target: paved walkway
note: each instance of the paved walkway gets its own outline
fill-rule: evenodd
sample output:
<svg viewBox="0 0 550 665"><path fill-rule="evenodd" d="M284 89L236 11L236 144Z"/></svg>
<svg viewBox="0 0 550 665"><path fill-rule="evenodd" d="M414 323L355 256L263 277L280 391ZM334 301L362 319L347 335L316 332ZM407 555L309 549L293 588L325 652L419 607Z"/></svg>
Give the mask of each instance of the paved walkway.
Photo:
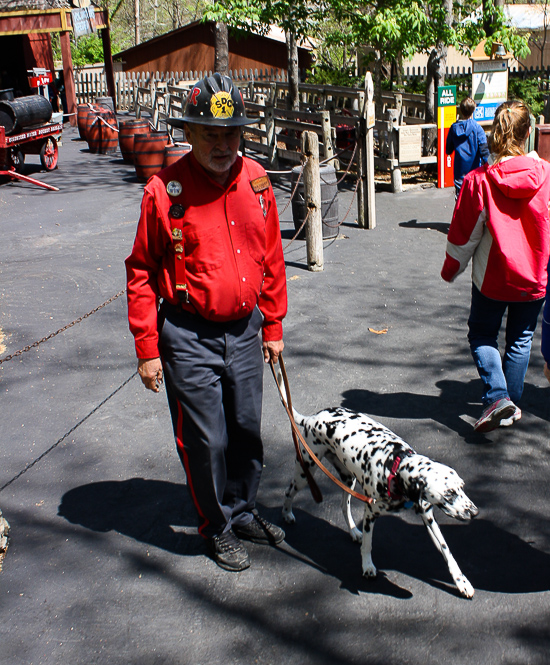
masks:
<svg viewBox="0 0 550 665"><path fill-rule="evenodd" d="M12 664L310 665L548 664L550 629L549 387L543 377L538 336L522 402L523 418L515 428L474 436L471 426L480 411L480 387L465 340L470 284L468 275L447 286L439 276L453 203L453 191L415 188L398 195L380 191L376 197L378 225L372 232L358 229L351 187L340 189L340 217L353 205L337 239L325 242L325 271L312 274L305 269L305 244L297 240L285 249L290 307L285 326L286 358L296 408L306 414L337 403L370 413L408 440L419 451L457 468L481 514L466 526L437 514L452 552L477 591L472 602L458 597L443 561L415 514L382 518L374 531L374 559L381 572L376 582L361 578L359 550L345 531L338 490L320 478L325 501L317 506L305 491L296 501L297 526L287 529L287 540L278 550L251 545L252 568L240 574L225 573L204 555L173 442L165 396L147 393L134 375L135 363L123 296L46 342L1 365L0 507L13 528L11 542L0 578L0 661ZM39 173L38 158L28 157L27 173L61 188L58 194L17 182L0 185L1 258L0 325L3 358L90 312L125 288L123 261L131 249L143 186L136 181L132 169L116 157L89 154L73 129L66 129L57 172ZM267 458L259 498L262 513L279 522L283 494L293 469L293 454L289 426L267 371L263 424ZM281 211L288 201L289 183L286 176L275 187ZM284 246L293 234L290 207L281 215Z"/></svg>

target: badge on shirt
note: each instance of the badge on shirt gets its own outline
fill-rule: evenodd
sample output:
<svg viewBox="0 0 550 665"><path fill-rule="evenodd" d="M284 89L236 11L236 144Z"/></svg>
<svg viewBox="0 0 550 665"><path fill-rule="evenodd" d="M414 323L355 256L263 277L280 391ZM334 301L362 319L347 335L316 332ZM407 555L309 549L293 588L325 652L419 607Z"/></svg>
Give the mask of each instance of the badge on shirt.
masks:
<svg viewBox="0 0 550 665"><path fill-rule="evenodd" d="M173 197L175 197L179 196L182 192L182 186L180 182L175 180L171 180L166 186L166 190L169 195Z"/></svg>
<svg viewBox="0 0 550 665"><path fill-rule="evenodd" d="M179 204L173 204L169 209L169 215L176 219L182 219L185 213L185 210L183 206Z"/></svg>
<svg viewBox="0 0 550 665"><path fill-rule="evenodd" d="M267 205L263 195L260 194L259 196L259 200L263 213L265 219L267 215Z"/></svg>
<svg viewBox="0 0 550 665"><path fill-rule="evenodd" d="M172 231L172 236L173 240L182 240L182 230L178 228L173 228Z"/></svg>
<svg viewBox="0 0 550 665"><path fill-rule="evenodd" d="M252 188L255 193L259 193L269 188L270 184L269 176L265 175L255 179L250 182Z"/></svg>

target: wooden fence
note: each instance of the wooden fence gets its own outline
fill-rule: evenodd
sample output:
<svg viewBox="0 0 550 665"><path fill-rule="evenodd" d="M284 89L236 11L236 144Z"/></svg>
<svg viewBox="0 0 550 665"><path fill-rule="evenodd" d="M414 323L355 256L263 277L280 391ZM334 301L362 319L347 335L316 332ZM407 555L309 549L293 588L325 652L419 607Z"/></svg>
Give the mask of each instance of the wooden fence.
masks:
<svg viewBox="0 0 550 665"><path fill-rule="evenodd" d="M297 163L301 160L301 134L306 128L318 135L321 160L331 162L337 170L341 163L348 164L354 155L355 138L364 103L364 91L354 88L306 84L300 85L300 109L291 111L287 109L289 86L283 71L273 79L265 78L269 73L251 72L233 73L232 78L241 90L249 116L257 118L257 123L246 128L243 148L267 155L271 168L277 168L281 160ZM375 164L378 168L391 171L395 191L400 189L400 168L404 165L422 165L436 161L434 156L421 157L418 153L424 143L425 132L436 126L425 124L425 107L423 95L404 93L384 92L382 98L382 112L376 123ZM166 128L174 141L184 140L183 133L167 124L168 117L182 117L185 100L189 90L195 82L211 72L176 73L168 72L161 74L143 75L116 73L115 80L117 109L135 114L138 118L147 117L156 128ZM96 97L107 95L105 80L101 74L86 74L75 78L78 103L94 102ZM407 141L415 140L418 150L405 152L401 148L400 127L413 125L417 128L407 133Z"/></svg>

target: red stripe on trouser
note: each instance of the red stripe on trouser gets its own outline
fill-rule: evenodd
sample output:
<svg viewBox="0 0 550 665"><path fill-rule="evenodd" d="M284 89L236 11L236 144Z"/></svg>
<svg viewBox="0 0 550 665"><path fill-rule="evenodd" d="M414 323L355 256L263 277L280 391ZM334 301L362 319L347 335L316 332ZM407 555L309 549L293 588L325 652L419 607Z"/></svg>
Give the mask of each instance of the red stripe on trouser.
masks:
<svg viewBox="0 0 550 665"><path fill-rule="evenodd" d="M199 504L193 484L187 453L186 452L183 443L183 416L180 402L177 400L178 409L178 413L176 429L176 444L186 473L188 485L194 505L202 521L199 532L204 538L203 530L209 525L209 521L204 514Z"/></svg>

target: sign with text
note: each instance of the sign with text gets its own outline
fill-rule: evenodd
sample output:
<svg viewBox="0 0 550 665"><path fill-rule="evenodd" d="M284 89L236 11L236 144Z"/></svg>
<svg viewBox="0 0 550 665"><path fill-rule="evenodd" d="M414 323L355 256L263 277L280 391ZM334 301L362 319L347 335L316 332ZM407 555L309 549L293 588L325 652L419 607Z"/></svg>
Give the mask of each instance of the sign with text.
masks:
<svg viewBox="0 0 550 665"><path fill-rule="evenodd" d="M496 110L500 104L507 100L508 96L508 60L482 60L473 62L472 84L473 98L476 104L476 108L474 112L474 119L479 122L486 121L493 121Z"/></svg>
<svg viewBox="0 0 550 665"><path fill-rule="evenodd" d="M94 7L90 5L90 6L84 8L74 9L71 10L71 14L74 36L77 37L92 33L95 28L95 12Z"/></svg>
<svg viewBox="0 0 550 665"><path fill-rule="evenodd" d="M437 114L438 136L438 188L450 187L454 185L454 155L446 155L445 150L445 146L448 133L451 126L456 120L456 86L443 86L438 88L438 105Z"/></svg>
<svg viewBox="0 0 550 665"><path fill-rule="evenodd" d="M409 126L399 126L399 164L410 162L418 163L422 155L422 131L421 127Z"/></svg>

